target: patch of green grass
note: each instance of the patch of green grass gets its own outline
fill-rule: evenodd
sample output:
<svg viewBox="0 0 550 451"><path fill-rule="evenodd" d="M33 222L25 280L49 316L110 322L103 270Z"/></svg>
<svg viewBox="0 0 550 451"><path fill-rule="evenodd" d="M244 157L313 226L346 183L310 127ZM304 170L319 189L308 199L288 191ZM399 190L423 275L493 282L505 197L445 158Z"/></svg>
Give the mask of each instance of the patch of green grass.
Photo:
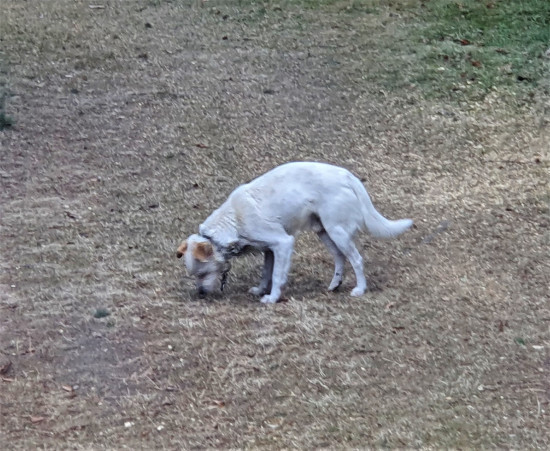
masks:
<svg viewBox="0 0 550 451"><path fill-rule="evenodd" d="M549 61L543 56L550 43L550 2L546 0L433 0L414 7L404 7L405 10L413 11L420 22L411 34L411 43L417 53L418 58L408 75L408 82L420 85L428 96L456 98L481 98L494 88L506 87L516 92L528 93L548 72Z"/></svg>
<svg viewBox="0 0 550 451"><path fill-rule="evenodd" d="M303 29L307 29L309 17L305 11L329 12L348 17L372 14L377 16L389 34L379 36L376 45L382 51L369 53L369 58L378 60L378 69L371 65L366 71L366 78L379 84L389 91L408 89L413 85L420 89L425 97L461 101L481 100L493 90L512 93L517 99L530 101L537 89L548 90L548 86L540 83L550 76L550 58L544 56L550 45L550 1L546 0L295 0L256 2L249 0L237 0L233 3L238 7L242 21L249 23L281 21L292 11L292 21ZM361 23L357 22L358 37L362 35Z"/></svg>

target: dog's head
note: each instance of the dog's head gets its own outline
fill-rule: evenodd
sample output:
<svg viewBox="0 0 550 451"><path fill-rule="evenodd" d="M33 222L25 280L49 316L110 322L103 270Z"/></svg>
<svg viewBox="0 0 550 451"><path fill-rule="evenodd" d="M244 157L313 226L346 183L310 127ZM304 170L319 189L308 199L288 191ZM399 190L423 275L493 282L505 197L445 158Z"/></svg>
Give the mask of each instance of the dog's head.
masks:
<svg viewBox="0 0 550 451"><path fill-rule="evenodd" d="M215 290L219 278L224 276L227 265L223 256L218 253L210 240L199 235L192 235L178 247L176 255L179 258L184 258L185 265L189 274L195 277L199 296L203 297L207 294Z"/></svg>

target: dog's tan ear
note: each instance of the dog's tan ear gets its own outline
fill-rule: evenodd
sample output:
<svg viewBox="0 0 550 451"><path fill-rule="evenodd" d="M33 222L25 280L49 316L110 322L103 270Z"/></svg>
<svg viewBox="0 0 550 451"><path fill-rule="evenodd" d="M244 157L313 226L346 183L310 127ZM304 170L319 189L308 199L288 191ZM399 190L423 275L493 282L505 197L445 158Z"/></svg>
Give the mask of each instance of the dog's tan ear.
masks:
<svg viewBox="0 0 550 451"><path fill-rule="evenodd" d="M199 242L193 249L193 257L201 262L206 262L212 256L214 252L212 244L208 242Z"/></svg>
<svg viewBox="0 0 550 451"><path fill-rule="evenodd" d="M186 253L188 245L187 240L186 240L177 248L177 252L176 254L177 258L180 258Z"/></svg>

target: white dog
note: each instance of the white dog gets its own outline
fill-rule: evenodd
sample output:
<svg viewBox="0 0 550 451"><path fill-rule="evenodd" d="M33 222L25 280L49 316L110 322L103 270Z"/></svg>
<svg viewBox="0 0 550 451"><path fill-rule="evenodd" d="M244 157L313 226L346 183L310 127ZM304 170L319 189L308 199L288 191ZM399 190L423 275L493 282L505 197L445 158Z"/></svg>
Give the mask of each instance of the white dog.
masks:
<svg viewBox="0 0 550 451"><path fill-rule="evenodd" d="M189 274L196 276L198 292L201 297L214 290L218 277L222 276L221 288L223 289L230 259L250 249L257 249L264 252L265 261L260 285L250 289L250 293L262 296L261 303L274 303L279 299L289 271L295 236L301 230L314 230L333 256L335 263L334 275L328 289L332 291L339 287L343 279L345 259L349 260L355 273L357 283L350 295L359 296L365 292L367 285L363 270L362 258L354 244L353 237L358 230L367 229L373 235L379 237L394 237L409 229L413 222L409 219L393 221L386 219L375 209L363 184L349 170L327 164L312 162L294 162L279 166L250 182L235 189L221 206L211 214L199 228L199 234L192 235L176 249L178 258L183 256Z"/></svg>

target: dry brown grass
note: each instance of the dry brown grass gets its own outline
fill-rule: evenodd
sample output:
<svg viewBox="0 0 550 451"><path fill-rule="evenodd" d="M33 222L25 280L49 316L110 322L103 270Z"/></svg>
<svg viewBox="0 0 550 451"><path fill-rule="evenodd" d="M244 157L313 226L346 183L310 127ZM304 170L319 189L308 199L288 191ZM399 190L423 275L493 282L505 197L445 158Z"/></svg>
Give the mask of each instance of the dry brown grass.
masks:
<svg viewBox="0 0 550 451"><path fill-rule="evenodd" d="M384 45L404 24L391 10L343 13L338 6L315 10L269 4L264 12L245 3L102 1L103 10L75 1L25 2L6 0L0 19L3 49L12 93L7 106L16 126L0 134L1 227L0 264L0 441L3 449L196 448L220 447L285 448L358 447L549 448L549 330L548 99L538 97L532 104L516 108L496 91L482 102L456 106L424 102L419 91L386 92L363 75L371 69L383 75ZM174 255L175 246L237 185L282 162L297 159L330 161L347 167L367 181L376 205L387 217L414 217L417 228L394 242L376 242L361 236L371 291L362 299L350 299L351 275L340 293L325 294L332 270L329 255L308 235L299 241L285 303L267 307L244 293L259 274L255 257L236 262L225 295L199 302ZM111 315L95 319L96 309L106 309Z"/></svg>

